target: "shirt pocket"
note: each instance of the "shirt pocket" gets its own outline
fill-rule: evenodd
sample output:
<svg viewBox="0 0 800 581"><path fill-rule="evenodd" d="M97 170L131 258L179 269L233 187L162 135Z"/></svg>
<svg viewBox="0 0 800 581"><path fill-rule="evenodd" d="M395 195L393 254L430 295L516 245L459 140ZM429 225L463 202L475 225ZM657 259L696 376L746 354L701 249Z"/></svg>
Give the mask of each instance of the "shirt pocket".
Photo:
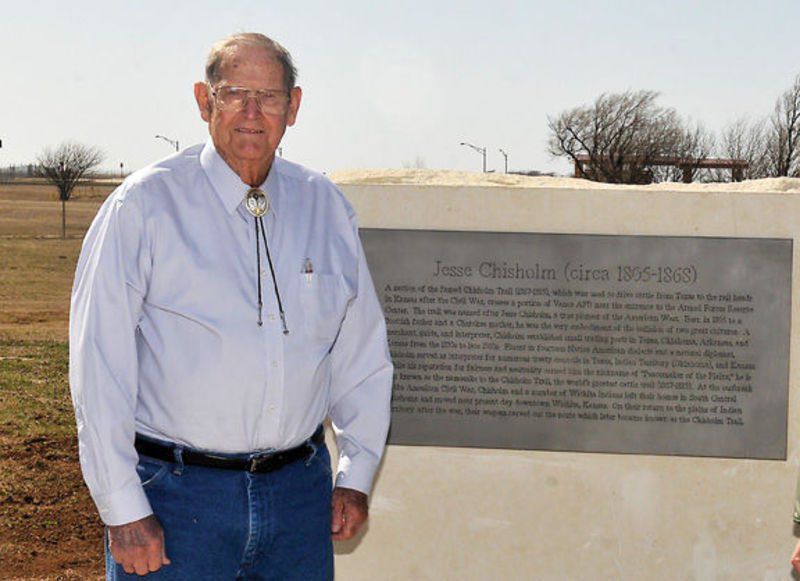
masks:
<svg viewBox="0 0 800 581"><path fill-rule="evenodd" d="M303 310L305 330L310 336L330 342L336 338L347 306L347 296L346 287L343 276L338 274L325 274L311 273L301 275L300 294L300 302Z"/></svg>

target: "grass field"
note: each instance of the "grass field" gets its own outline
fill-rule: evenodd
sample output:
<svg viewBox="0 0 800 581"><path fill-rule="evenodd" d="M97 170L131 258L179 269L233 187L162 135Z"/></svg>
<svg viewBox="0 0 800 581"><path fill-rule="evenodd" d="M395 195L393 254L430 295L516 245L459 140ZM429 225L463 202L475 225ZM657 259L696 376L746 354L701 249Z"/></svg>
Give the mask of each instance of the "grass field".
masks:
<svg viewBox="0 0 800 581"><path fill-rule="evenodd" d="M0 184L0 516L0 579L90 579L102 577L102 527L81 477L77 459L74 421L68 386L68 310L72 276L84 232L113 185L78 188L67 207L67 238L61 239L61 207L53 188L42 185Z"/></svg>

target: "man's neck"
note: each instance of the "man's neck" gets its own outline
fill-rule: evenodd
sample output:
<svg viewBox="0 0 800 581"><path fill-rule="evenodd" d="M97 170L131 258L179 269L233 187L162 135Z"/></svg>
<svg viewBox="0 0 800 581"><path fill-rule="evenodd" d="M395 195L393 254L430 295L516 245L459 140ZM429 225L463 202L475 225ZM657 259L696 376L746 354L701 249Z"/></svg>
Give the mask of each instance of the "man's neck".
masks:
<svg viewBox="0 0 800 581"><path fill-rule="evenodd" d="M268 159L264 161L242 162L235 162L227 158L221 152L220 155L229 166L240 178L243 182L253 187L259 187L266 179L274 159L274 154Z"/></svg>

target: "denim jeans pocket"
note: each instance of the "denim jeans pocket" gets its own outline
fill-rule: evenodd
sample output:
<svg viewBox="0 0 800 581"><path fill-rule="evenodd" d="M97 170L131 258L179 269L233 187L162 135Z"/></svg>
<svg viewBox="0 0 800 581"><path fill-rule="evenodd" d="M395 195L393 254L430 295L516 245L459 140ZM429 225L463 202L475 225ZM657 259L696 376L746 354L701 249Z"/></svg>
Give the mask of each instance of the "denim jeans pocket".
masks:
<svg viewBox="0 0 800 581"><path fill-rule="evenodd" d="M141 457L137 466L137 472L140 478L143 489L146 489L160 480L170 471L167 463L162 462L148 458Z"/></svg>

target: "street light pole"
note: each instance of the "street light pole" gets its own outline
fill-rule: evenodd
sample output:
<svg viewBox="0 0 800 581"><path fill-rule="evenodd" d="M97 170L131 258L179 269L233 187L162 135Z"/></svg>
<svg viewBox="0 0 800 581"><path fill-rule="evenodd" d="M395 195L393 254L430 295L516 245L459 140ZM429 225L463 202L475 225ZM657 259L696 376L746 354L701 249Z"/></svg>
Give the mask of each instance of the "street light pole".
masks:
<svg viewBox="0 0 800 581"><path fill-rule="evenodd" d="M479 147L469 143L465 142L460 142L460 145L468 147L476 151L482 155L482 165L483 173L486 173L486 169L487 151L485 147Z"/></svg>
<svg viewBox="0 0 800 581"><path fill-rule="evenodd" d="M508 174L508 155L503 149L499 149L500 153L504 156L504 167L505 169L504 173Z"/></svg>
<svg viewBox="0 0 800 581"><path fill-rule="evenodd" d="M174 147L176 152L180 151L179 150L179 144L178 140L174 140L162 135L156 135L155 138L164 140L165 141L169 143Z"/></svg>

